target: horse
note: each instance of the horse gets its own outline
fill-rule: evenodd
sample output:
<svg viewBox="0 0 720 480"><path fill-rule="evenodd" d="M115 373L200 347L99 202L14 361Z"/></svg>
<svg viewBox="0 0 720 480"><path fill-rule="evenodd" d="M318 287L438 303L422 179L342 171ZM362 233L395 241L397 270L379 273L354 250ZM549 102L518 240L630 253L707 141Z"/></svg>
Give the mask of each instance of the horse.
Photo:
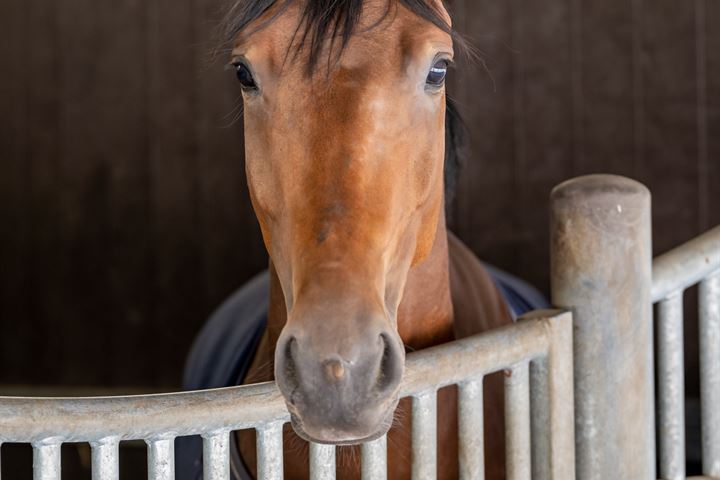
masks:
<svg viewBox="0 0 720 480"><path fill-rule="evenodd" d="M230 67L236 74L243 95L246 171L250 196L270 260L270 268L227 302L211 319L193 348L186 371L186 388L202 388L275 380L285 400L292 422L284 430L284 468L287 478L308 478L308 441L337 445L338 478L360 478L358 444L388 435L388 479L410 478L411 452L410 402L398 399L406 352L423 349L510 323L519 310L507 301L514 286L539 299L535 292L482 264L446 227L446 212L459 166L463 131L456 107L446 94L445 79L463 40L452 30L450 14L440 0L238 0L229 13L224 27L231 45ZM486 478L504 478L503 381L501 373L485 378ZM458 478L457 393L453 386L437 392L438 477L442 479ZM256 476L254 431L240 431L233 436L233 472L238 479ZM177 456L179 462L198 457L184 453ZM529 301L526 310L544 303Z"/></svg>

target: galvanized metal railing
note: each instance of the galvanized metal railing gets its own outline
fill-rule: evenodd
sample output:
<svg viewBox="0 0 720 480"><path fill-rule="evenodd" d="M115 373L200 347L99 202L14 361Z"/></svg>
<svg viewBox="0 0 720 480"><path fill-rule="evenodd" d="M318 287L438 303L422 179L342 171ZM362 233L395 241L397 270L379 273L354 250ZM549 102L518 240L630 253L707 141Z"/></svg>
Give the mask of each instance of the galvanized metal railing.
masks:
<svg viewBox="0 0 720 480"><path fill-rule="evenodd" d="M649 192L642 184L619 176L593 175L562 183L551 195L551 253L553 304L573 312L545 311L526 316L518 324L408 355L401 396L412 397L412 474L415 479L433 479L437 472L436 391L444 386L458 384L460 478L483 479L484 468L482 377L505 368L507 479L572 479L593 480L622 479L656 480L655 409L657 404L660 478L671 480L685 479L683 339L683 291L699 282L702 455L704 478L720 479L720 226L652 261ZM148 396L70 399L0 398L0 441L33 443L35 479L60 480L60 445L65 442L91 442L93 479L118 479L118 442L128 439L144 439L147 443L150 479L174 478L174 438L185 435L203 435L204 477L209 480L229 479L229 435L232 430L254 428L257 432L259 478L274 480L282 478L282 426L289 420L283 399L273 383L216 390ZM362 446L362 477L367 480L387 477L387 445L385 437ZM312 444L310 448L310 470L312 479L335 478L335 447ZM652 304L657 303L657 403L655 393L655 359Z"/></svg>
<svg viewBox="0 0 720 480"><path fill-rule="evenodd" d="M720 478L720 226L651 261L650 194L644 186L628 178L609 175L591 175L570 180L556 187L551 196L552 276L553 304L572 310L574 326L574 362L577 476L583 480L630 479L655 480L656 476L655 411L657 406L660 479L679 480L686 477L683 342L683 291L699 282L701 409L703 479ZM654 352L657 356L657 403L655 395ZM657 329L657 352L653 348L653 323ZM652 306L658 302L658 318L654 324Z"/></svg>
<svg viewBox="0 0 720 480"><path fill-rule="evenodd" d="M557 311L543 311L527 315L517 324L408 355L401 396L413 398L412 417L412 478L423 479L435 478L437 466L436 421L436 391L444 386L457 384L459 388L459 465L462 478L482 479L484 471L483 418L483 376L505 368L507 469L509 479L547 479L572 480L574 475L572 360L572 322L570 314ZM126 397L85 398L34 398L0 397L0 441L32 443L34 451L34 479L39 480L59 480L61 471L60 448L64 442L90 442L92 449L92 479L116 480L118 476L118 447L121 440L140 439L147 441L149 478L157 480L174 479L174 438L185 435L202 435L205 480L229 479L229 435L232 430L256 428L259 478L273 480L283 478L282 426L289 420L285 404L274 383L194 392ZM362 446L362 478L376 480L385 478L387 469L387 442L385 437ZM335 475L335 447L312 444L310 450L310 470L312 479L333 479Z"/></svg>
<svg viewBox="0 0 720 480"><path fill-rule="evenodd" d="M683 314L683 295L686 289L699 283L699 324L702 457L703 474L709 477L720 478L720 230L719 226L655 259L653 264L652 301L658 304L656 326L657 330L658 402L660 477L669 480L684 479L686 475L685 432L685 422Z"/></svg>

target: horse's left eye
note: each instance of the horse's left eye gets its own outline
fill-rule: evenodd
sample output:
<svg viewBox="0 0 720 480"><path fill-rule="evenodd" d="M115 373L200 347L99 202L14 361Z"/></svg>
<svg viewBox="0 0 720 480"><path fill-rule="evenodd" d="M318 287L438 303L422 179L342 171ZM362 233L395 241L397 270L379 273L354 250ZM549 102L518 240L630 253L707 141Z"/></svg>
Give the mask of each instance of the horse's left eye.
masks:
<svg viewBox="0 0 720 480"><path fill-rule="evenodd" d="M443 85L447 74L448 66L448 60L438 60L432 67L429 72L427 77L426 82L429 86L435 87L439 87Z"/></svg>

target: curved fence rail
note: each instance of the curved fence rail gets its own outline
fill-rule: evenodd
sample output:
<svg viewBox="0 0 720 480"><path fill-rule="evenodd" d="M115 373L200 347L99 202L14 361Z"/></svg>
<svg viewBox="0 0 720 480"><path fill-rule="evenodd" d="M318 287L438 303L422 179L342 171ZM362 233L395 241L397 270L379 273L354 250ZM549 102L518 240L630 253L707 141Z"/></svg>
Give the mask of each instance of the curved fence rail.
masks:
<svg viewBox="0 0 720 480"><path fill-rule="evenodd" d="M720 225L658 257L653 261L652 280L652 299L654 303L667 298L692 286L720 271Z"/></svg>
<svg viewBox="0 0 720 480"><path fill-rule="evenodd" d="M518 324L408 355L401 396L413 398L412 429L419 441L412 442L412 469L414 478L434 478L436 466L436 393L439 388L455 384L459 385L460 465L462 478L482 478L484 465L482 380L485 375L503 369L509 370L506 380L507 466L510 479L574 479L571 314L557 311L543 311L524 316ZM149 477L156 480L174 479L174 438L186 435L203 435L204 479L216 480L229 479L229 435L232 430L254 428L257 432L259 478L271 480L282 478L282 425L289 420L284 402L274 383L193 392L123 397L69 398L0 398L0 442L25 442L33 444L35 480L60 480L60 446L66 442L91 442L93 479L114 480L118 478L118 448L120 440L141 439L147 441ZM383 479L386 474L386 442L384 438L362 445L362 473L364 479ZM313 444L310 450L311 477L315 479L335 478L335 447Z"/></svg>

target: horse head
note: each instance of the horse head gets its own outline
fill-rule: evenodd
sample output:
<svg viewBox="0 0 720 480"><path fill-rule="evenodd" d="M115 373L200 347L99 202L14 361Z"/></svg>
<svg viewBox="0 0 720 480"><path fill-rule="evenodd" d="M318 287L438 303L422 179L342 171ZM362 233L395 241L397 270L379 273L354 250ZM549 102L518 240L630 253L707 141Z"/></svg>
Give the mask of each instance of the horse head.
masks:
<svg viewBox="0 0 720 480"><path fill-rule="evenodd" d="M298 1L242 0L234 11L232 62L243 91L247 178L252 201L285 302L287 320L275 348L275 378L289 409L296 432L305 439L323 443L345 444L367 441L384 434L391 425L404 368L405 350L397 328L397 316L410 269L424 260L432 250L443 215L445 139L445 75L453 57L453 41L448 14L439 0L352 0Z"/></svg>

